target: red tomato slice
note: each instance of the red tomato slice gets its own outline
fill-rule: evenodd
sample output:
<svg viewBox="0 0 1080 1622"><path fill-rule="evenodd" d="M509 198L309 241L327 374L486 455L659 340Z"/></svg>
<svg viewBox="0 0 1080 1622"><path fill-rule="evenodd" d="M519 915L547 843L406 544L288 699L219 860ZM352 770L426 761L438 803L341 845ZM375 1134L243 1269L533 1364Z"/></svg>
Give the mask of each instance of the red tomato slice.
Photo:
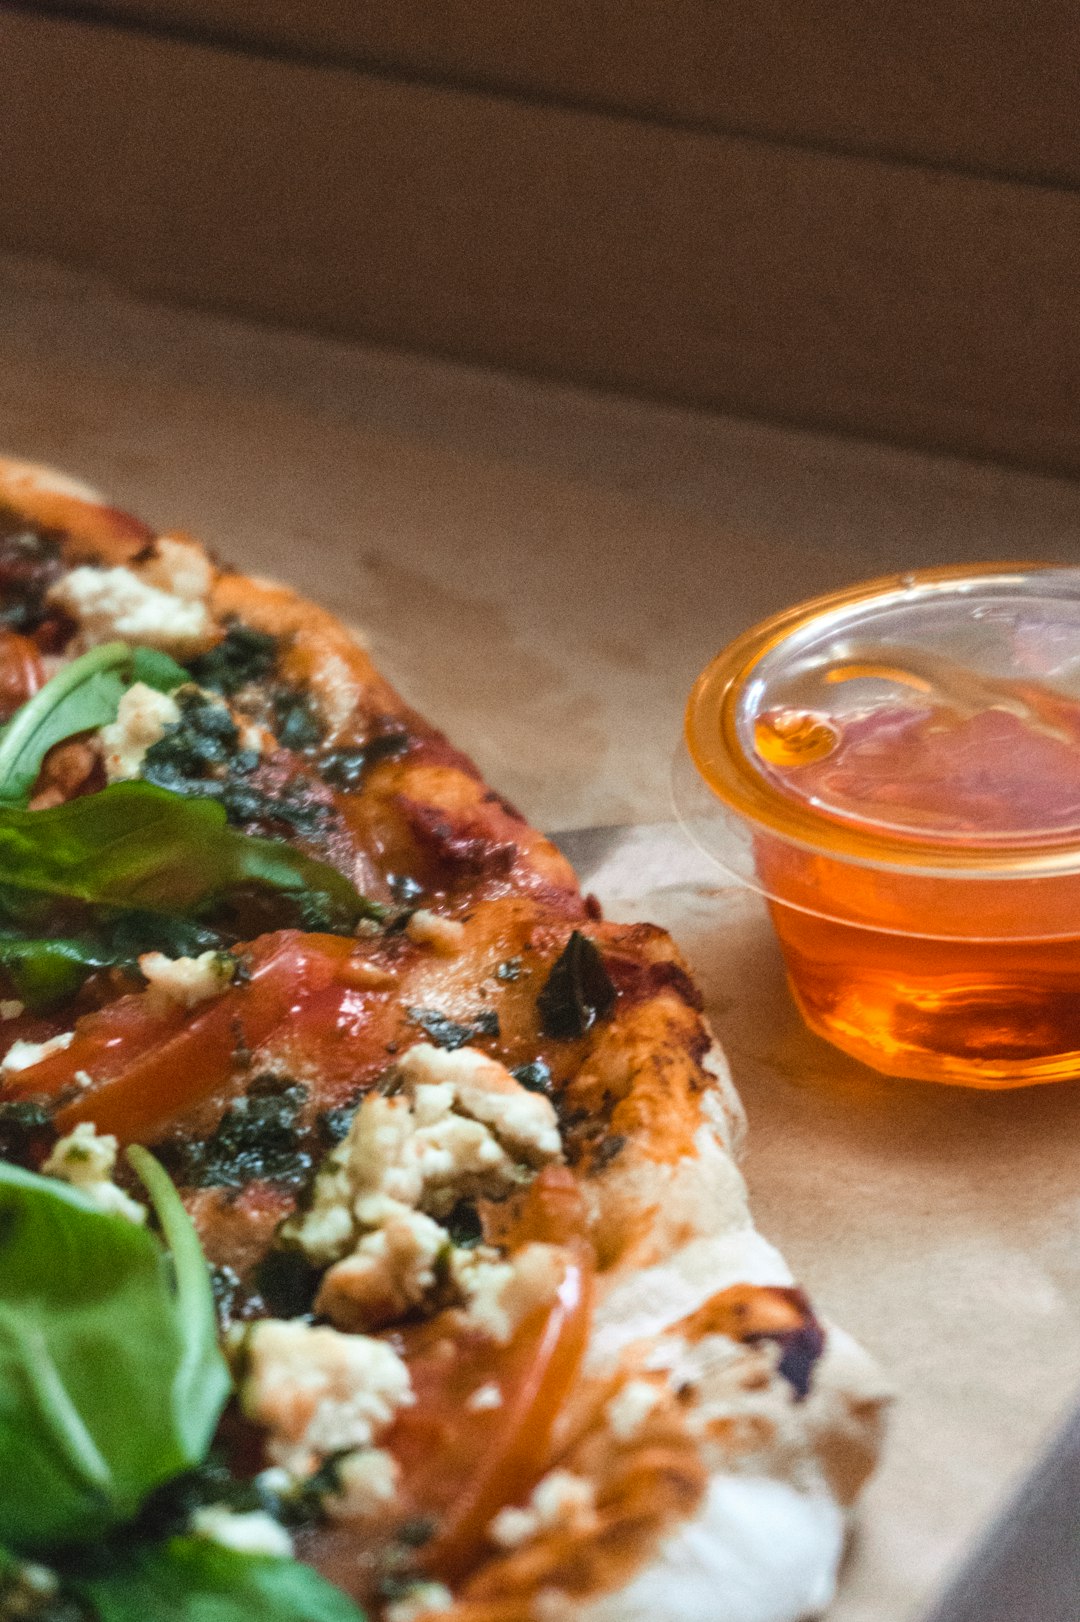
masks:
<svg viewBox="0 0 1080 1622"><path fill-rule="evenodd" d="M356 943L348 938L286 931L261 937L249 950L250 980L191 1010L163 1006L161 998L145 992L125 996L77 1021L71 1045L10 1079L4 1097L55 1096L79 1086L79 1072L92 1079L55 1113L55 1126L67 1133L80 1121L93 1121L99 1131L113 1133L124 1142L154 1140L175 1118L229 1082L236 1071L237 1049L257 1050L277 1028L299 1016L336 983L347 996L347 960Z"/></svg>
<svg viewBox="0 0 1080 1622"><path fill-rule="evenodd" d="M439 1319L401 1336L416 1398L416 1406L402 1411L384 1444L402 1466L404 1494L411 1516L434 1518L440 1527L434 1541L421 1551L424 1569L443 1580L461 1576L482 1549L488 1524L503 1506L524 1501L539 1477L557 1415L577 1374L586 1347L592 1302L592 1254L586 1245L568 1246L565 1276L554 1301L528 1315L507 1347L495 1347L489 1338L460 1326L450 1333ZM467 1399L480 1388L495 1383L503 1399L497 1408L470 1409Z"/></svg>
<svg viewBox="0 0 1080 1622"><path fill-rule="evenodd" d="M38 648L31 638L12 632L2 632L0 636L0 721L5 721L45 683L45 674Z"/></svg>

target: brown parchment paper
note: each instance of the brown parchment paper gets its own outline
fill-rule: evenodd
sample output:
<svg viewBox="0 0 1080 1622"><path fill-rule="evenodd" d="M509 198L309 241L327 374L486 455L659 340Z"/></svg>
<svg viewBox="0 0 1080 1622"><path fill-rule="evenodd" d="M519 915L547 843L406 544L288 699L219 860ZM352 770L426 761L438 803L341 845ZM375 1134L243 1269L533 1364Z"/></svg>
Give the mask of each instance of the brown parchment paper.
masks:
<svg viewBox="0 0 1080 1622"><path fill-rule="evenodd" d="M864 1496L830 1622L902 1622L919 1616L956 1561L1020 1476L1080 1388L1080 1087L1064 1083L996 1094L891 1080L860 1066L806 1031L791 1001L764 906L756 895L733 884L674 824L627 829L584 880L616 919L647 919L671 929L693 965L748 1113L747 1174L757 1225L779 1246L823 1313L852 1332L882 1361L898 1396L881 1465Z"/></svg>

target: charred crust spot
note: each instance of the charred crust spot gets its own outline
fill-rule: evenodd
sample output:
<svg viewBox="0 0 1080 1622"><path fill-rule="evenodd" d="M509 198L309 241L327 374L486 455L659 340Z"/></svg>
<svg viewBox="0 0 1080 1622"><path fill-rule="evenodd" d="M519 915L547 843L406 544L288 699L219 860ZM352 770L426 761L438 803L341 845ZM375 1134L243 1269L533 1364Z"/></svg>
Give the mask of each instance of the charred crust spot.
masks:
<svg viewBox="0 0 1080 1622"><path fill-rule="evenodd" d="M806 1293L799 1287L737 1285L720 1292L682 1323L681 1331L689 1340L697 1340L708 1334L721 1333L750 1346L771 1341L781 1349L777 1370L794 1389L796 1402L808 1396L815 1366L825 1347L825 1333L813 1311Z"/></svg>
<svg viewBox="0 0 1080 1622"><path fill-rule="evenodd" d="M617 1158L627 1145L628 1139L624 1134L613 1133L603 1139L597 1147L593 1157L591 1171L596 1172L602 1171Z"/></svg>
<svg viewBox="0 0 1080 1622"><path fill-rule="evenodd" d="M605 958L606 967L621 996L629 1003L641 1002L671 990L695 1012L701 1013L705 1004L701 993L687 972L678 962L671 959L650 962L609 953Z"/></svg>
<svg viewBox="0 0 1080 1622"><path fill-rule="evenodd" d="M416 839L440 863L461 874L478 878L505 877L512 869L519 856L516 842L498 836L475 814L454 814L442 808L424 804L401 794L397 798L401 810Z"/></svg>

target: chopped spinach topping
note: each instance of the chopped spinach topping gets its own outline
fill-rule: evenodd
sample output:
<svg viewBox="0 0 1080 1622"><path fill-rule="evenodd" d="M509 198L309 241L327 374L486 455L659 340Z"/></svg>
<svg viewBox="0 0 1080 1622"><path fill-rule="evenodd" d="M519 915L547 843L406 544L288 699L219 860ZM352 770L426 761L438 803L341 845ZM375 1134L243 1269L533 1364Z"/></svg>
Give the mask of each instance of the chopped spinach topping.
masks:
<svg viewBox="0 0 1080 1622"><path fill-rule="evenodd" d="M323 1111L318 1118L318 1128L320 1139L328 1149L334 1147L346 1137L357 1112L357 1105L349 1105Z"/></svg>
<svg viewBox="0 0 1080 1622"><path fill-rule="evenodd" d="M241 1281L235 1270L225 1264L210 1269L210 1276L216 1314L220 1331L224 1331L231 1322L241 1293Z"/></svg>
<svg viewBox="0 0 1080 1622"><path fill-rule="evenodd" d="M511 1073L521 1086L532 1092L550 1093L552 1086L552 1073L545 1060L539 1059L514 1068Z"/></svg>
<svg viewBox="0 0 1080 1622"><path fill-rule="evenodd" d="M298 1124L307 1096L307 1089L287 1077L267 1075L254 1078L246 1094L228 1106L214 1134L204 1142L185 1142L161 1151L178 1181L189 1186L238 1188L257 1178L298 1188L308 1181L313 1169L313 1158L306 1145L308 1136Z"/></svg>
<svg viewBox="0 0 1080 1622"><path fill-rule="evenodd" d="M331 786L346 791L357 790L368 767L379 761L402 753L408 747L409 737L405 730L394 730L374 737L361 747L330 751L320 757L318 764L321 776Z"/></svg>
<svg viewBox="0 0 1080 1622"><path fill-rule="evenodd" d="M34 631L46 616L45 594L62 572L62 553L58 538L46 531L28 526L23 518L6 508L0 506L0 627L23 633Z"/></svg>
<svg viewBox="0 0 1080 1622"><path fill-rule="evenodd" d="M177 780L202 777L215 768L222 770L228 769L238 753L238 730L228 708L196 691L183 689L176 695L182 718L167 727L162 737L147 750L142 775L164 787L172 787Z"/></svg>
<svg viewBox="0 0 1080 1622"><path fill-rule="evenodd" d="M453 1020L439 1010L411 1007L407 1011L408 1019L423 1029L434 1045L451 1051L464 1046L481 1036L496 1037L500 1035L499 1019L496 1010L482 1009L466 1023Z"/></svg>
<svg viewBox="0 0 1080 1622"><path fill-rule="evenodd" d="M0 1159L24 1163L30 1158L33 1150L47 1140L51 1119L48 1109L42 1104L31 1101L10 1101L0 1105Z"/></svg>
<svg viewBox="0 0 1080 1622"><path fill-rule="evenodd" d="M423 895L423 886L409 875L389 873L385 876L387 884L394 898L405 906L409 906Z"/></svg>
<svg viewBox="0 0 1080 1622"><path fill-rule="evenodd" d="M537 1000L542 1029L546 1035L559 1039L574 1039L585 1035L598 1020L609 1016L615 1004L616 991L604 965L601 954L592 940L575 929L564 950L551 969L548 979Z"/></svg>
<svg viewBox="0 0 1080 1622"><path fill-rule="evenodd" d="M286 1319L304 1316L311 1313L322 1275L300 1251L284 1250L270 1250L260 1263L255 1274L255 1286L272 1316Z"/></svg>
<svg viewBox="0 0 1080 1622"><path fill-rule="evenodd" d="M468 1200L460 1200L443 1223L453 1244L460 1248L473 1248L481 1242L483 1235L482 1225L475 1202Z"/></svg>
<svg viewBox="0 0 1080 1622"><path fill-rule="evenodd" d="M172 792L215 799L222 803L229 821L235 825L284 823L302 835L316 835L334 815L332 808L312 799L310 786L303 781L290 782L279 793L266 794L246 780L259 763L258 753L238 750L239 732L230 714L222 705L194 691L180 695L181 719L169 725L161 738L147 750L142 769L143 779Z"/></svg>
<svg viewBox="0 0 1080 1622"><path fill-rule="evenodd" d="M273 696L272 703L275 720L274 730L279 742L286 748L297 752L313 749L322 741L324 730L322 723L316 714L309 695L295 689L282 686L278 688Z"/></svg>
<svg viewBox="0 0 1080 1622"><path fill-rule="evenodd" d="M202 687L230 697L248 684L264 681L275 671L278 655L278 638L235 621L228 628L223 640L191 662L188 667L195 682Z"/></svg>

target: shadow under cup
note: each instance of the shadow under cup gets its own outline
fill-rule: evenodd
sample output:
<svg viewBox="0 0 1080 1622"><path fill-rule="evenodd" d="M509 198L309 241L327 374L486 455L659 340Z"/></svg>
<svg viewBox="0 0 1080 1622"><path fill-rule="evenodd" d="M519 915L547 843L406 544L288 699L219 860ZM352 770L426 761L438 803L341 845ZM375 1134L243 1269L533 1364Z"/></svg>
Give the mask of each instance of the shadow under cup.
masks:
<svg viewBox="0 0 1080 1622"><path fill-rule="evenodd" d="M1080 570L997 564L983 569L939 570L879 581L790 610L741 637L712 662L693 689L673 781L676 809L687 831L730 877L762 894L768 905L797 1005L810 1028L859 1060L889 1075L987 1088L1011 1087L1080 1077Z"/></svg>

